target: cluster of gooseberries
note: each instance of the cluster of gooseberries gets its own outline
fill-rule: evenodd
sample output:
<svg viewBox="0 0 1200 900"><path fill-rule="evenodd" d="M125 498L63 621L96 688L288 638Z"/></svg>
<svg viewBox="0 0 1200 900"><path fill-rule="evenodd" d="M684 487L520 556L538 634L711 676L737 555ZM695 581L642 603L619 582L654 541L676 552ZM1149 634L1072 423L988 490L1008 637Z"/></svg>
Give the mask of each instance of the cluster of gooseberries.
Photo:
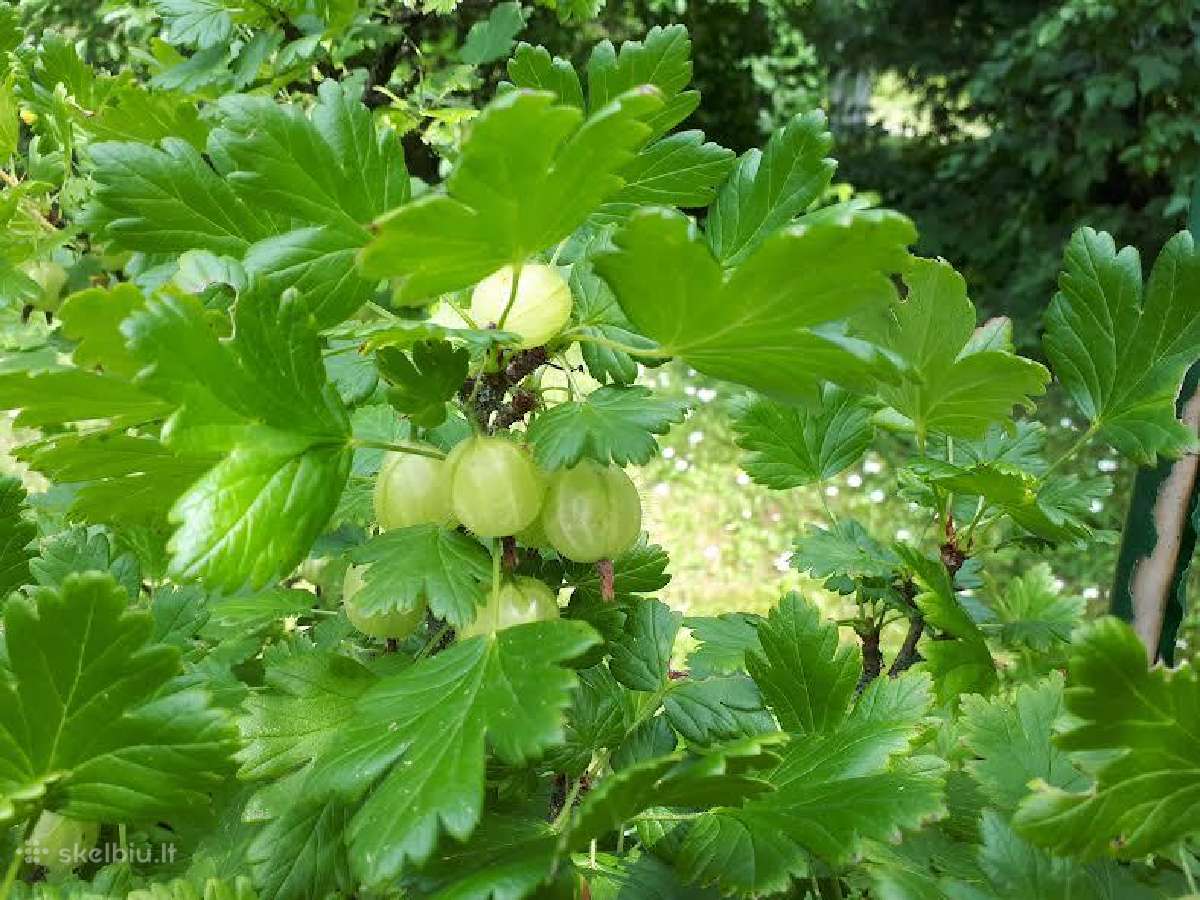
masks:
<svg viewBox="0 0 1200 900"><path fill-rule="evenodd" d="M641 529L641 505L637 489L623 469L585 458L572 468L546 473L537 465L528 447L511 435L477 434L462 441L443 459L433 447L416 446L417 453L390 451L384 457L375 485L374 507L377 524L385 531L430 523L445 528L462 528L484 539L513 538L528 548L551 549L563 559L583 564L609 561L633 545ZM543 346L561 331L571 316L572 299L569 286L552 266L526 265L517 273L509 266L481 281L473 292L469 317L476 323L498 324L516 335L517 350ZM548 585L532 577L509 577L499 585L471 624L459 631L459 638L491 633L512 626L558 616L557 597ZM344 576L343 597L348 618L361 632L375 637L401 639L414 633L426 616L424 604L398 612L374 613L363 609L356 600L364 583L362 567L351 567ZM540 375L543 394L554 392L554 368L546 368Z"/></svg>

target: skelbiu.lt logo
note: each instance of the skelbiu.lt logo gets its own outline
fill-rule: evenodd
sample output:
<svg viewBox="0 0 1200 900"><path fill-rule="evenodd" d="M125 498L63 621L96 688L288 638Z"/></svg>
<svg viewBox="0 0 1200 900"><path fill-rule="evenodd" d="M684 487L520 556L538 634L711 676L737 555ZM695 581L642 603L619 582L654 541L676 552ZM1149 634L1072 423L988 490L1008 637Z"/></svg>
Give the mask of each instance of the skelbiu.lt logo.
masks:
<svg viewBox="0 0 1200 900"><path fill-rule="evenodd" d="M28 841L24 846L24 863L46 867L59 867L76 868L87 863L109 864L122 863L159 864L174 862L176 847L172 844L124 846L117 844L103 844L87 847L80 845L57 848L48 847L36 841Z"/></svg>

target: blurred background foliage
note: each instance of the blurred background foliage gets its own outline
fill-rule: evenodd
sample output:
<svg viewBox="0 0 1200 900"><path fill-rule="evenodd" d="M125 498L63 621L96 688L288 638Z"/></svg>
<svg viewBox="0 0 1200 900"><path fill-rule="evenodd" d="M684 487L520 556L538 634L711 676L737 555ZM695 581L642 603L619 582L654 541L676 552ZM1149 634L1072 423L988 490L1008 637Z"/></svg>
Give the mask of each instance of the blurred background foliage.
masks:
<svg viewBox="0 0 1200 900"><path fill-rule="evenodd" d="M654 24L685 23L694 42L694 83L705 98L689 125L739 152L756 145L793 115L819 106L827 109L837 141L838 180L914 217L921 232L918 253L944 256L963 272L983 314L1012 316L1017 344L1036 355L1041 313L1051 297L1064 242L1075 226L1090 223L1141 249L1146 267L1165 238L1184 226L1200 154L1200 0L607 0L538 0L527 3L441 0L18 0L7 13L55 52L44 53L18 97L41 115L88 116L124 129L138 124L119 110L139 111L136 82L204 99L235 89L310 94L325 77L361 79L376 113L402 132L412 173L435 180L458 132L504 78L504 61L518 39L541 45L582 67L596 41L637 39ZM663 457L641 472L651 533L672 552L675 579L665 599L690 612L764 607L802 577L788 568L790 544L803 525L833 514L855 516L881 537L927 527L897 492L886 444L824 491L768 492L740 473L728 423L726 387L698 378L683 367L668 367L645 376L693 401L695 413L664 442ZM1116 550L1055 561L1062 588L1102 602ZM1129 476L1101 446L1072 463L1084 475L1113 474L1117 491L1095 511L1107 528L1120 528ZM1075 438L1071 410L1052 392L1038 416L1064 447ZM94 84L78 71L81 59L109 73ZM69 100L52 90L56 80L72 84Z"/></svg>

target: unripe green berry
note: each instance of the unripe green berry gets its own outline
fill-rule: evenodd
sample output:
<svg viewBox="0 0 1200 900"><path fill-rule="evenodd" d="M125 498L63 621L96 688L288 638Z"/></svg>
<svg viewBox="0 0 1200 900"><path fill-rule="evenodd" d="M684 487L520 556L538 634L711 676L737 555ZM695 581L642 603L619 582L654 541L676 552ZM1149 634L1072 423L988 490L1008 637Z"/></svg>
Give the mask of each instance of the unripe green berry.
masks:
<svg viewBox="0 0 1200 900"><path fill-rule="evenodd" d="M458 632L459 638L464 639L483 634L493 634L500 630L518 625L555 618L559 615L556 596L548 586L538 579L522 576L503 583L498 592L489 592L487 605L477 611L476 619Z"/></svg>
<svg viewBox="0 0 1200 900"><path fill-rule="evenodd" d="M531 525L539 514L545 489L544 476L525 449L520 445L499 437L473 437L459 444L452 452L446 462L450 480L451 509L456 519L478 536L491 537L514 535Z"/></svg>
<svg viewBox="0 0 1200 900"><path fill-rule="evenodd" d="M604 466L592 460L583 460L574 468L558 471L551 475L541 521L551 546L562 556L575 562L588 563L616 557L635 542L641 529L641 503L636 487L623 470L614 466Z"/></svg>

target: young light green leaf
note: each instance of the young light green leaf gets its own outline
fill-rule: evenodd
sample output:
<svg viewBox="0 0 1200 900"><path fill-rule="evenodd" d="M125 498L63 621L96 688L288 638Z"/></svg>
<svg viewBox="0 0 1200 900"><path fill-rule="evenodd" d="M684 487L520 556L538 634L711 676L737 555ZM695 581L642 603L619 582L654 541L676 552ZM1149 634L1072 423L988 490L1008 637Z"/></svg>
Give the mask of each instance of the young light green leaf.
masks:
<svg viewBox="0 0 1200 900"><path fill-rule="evenodd" d="M353 866L362 879L372 883L395 876L410 860L421 863L430 858L442 830L461 841L470 836L481 818L485 769L485 743L502 763L523 766L562 740L562 719L577 677L562 665L580 656L598 640L593 630L577 622L551 621L512 627L492 635L473 638L382 680L358 699L355 721L318 760L305 789L312 794L369 795L352 820L348 833Z"/></svg>
<svg viewBox="0 0 1200 900"><path fill-rule="evenodd" d="M1001 510L1028 532L1047 541L1071 543L1090 537L1092 531L1085 520L1090 500L1106 492L1102 485L1085 483L1072 475L1067 483L1062 475L1043 481L1022 468L1006 463L982 463L966 468L935 460L917 459L909 467L925 482L959 494L980 497Z"/></svg>
<svg viewBox="0 0 1200 900"><path fill-rule="evenodd" d="M770 236L784 227L818 200L831 181L837 163L826 156L832 145L832 135L827 131L824 113L816 110L794 117L785 127L773 133L764 151L751 149L742 156L708 212L707 237L714 256L727 269L745 261Z"/></svg>
<svg viewBox="0 0 1200 900"><path fill-rule="evenodd" d="M6 605L4 619L10 670L0 681L0 821L11 822L16 813L11 797L41 787L52 787L50 806L59 813L89 821L148 822L192 814L205 809L234 748L234 734L224 715L209 706L207 694L198 689L175 689L168 683L179 670L179 651L163 644L148 644L154 621L148 612L130 609L127 593L107 574L70 575L59 590L43 589Z"/></svg>
<svg viewBox="0 0 1200 900"><path fill-rule="evenodd" d="M985 792L990 802L1009 815L1030 792L1031 784L1037 780L1067 791L1086 790L1089 780L1072 765L1067 753L1054 745L1051 739L1056 725L1065 715L1062 676L1055 672L1039 683L1018 686L1012 695L985 699L978 695L966 695L962 702L963 741L976 758L968 763L968 767Z"/></svg>
<svg viewBox="0 0 1200 900"><path fill-rule="evenodd" d="M17 426L35 428L106 419L109 426L119 428L139 425L164 417L172 408L160 398L118 378L71 369L63 369L27 374L22 372L0 373L0 409L20 410L14 422Z"/></svg>
<svg viewBox="0 0 1200 900"><path fill-rule="evenodd" d="M356 597L356 603L366 612L373 614L412 610L421 602L428 602L431 611L455 627L462 627L474 621L477 608L484 603L491 579L491 560L487 550L469 535L431 525L418 525L384 532L354 550L351 557L356 563L371 564L365 575L365 585Z"/></svg>
<svg viewBox="0 0 1200 900"><path fill-rule="evenodd" d="M70 510L84 521L114 524L165 525L172 502L217 462L217 457L206 455L178 455L157 440L117 432L81 433L63 432L22 447L17 456L56 483L77 485Z"/></svg>
<svg viewBox="0 0 1200 900"><path fill-rule="evenodd" d="M995 617L995 624L990 624L1004 644L1010 646L1022 646L1043 653L1068 642L1074 629L1082 623L1086 610L1086 602L1081 596L1063 595L1047 563L1041 562L1009 580L1003 590L987 598L988 607Z"/></svg>
<svg viewBox="0 0 1200 900"><path fill-rule="evenodd" d="M609 385L599 388L582 400L563 403L540 414L529 428L528 434L538 464L548 470L572 467L585 457L606 464L611 462L619 466L646 463L657 451L658 446L654 436L666 434L672 424L683 420L685 408L681 402L653 395L646 387Z"/></svg>
<svg viewBox="0 0 1200 900"><path fill-rule="evenodd" d="M129 283L123 283L111 288L92 288L73 294L64 301L59 311L64 335L77 343L73 353L73 360L76 366L87 369L96 368L125 379L131 379L140 367L135 357L129 352L119 328L120 322L143 305L144 299L137 287Z"/></svg>
<svg viewBox="0 0 1200 900"><path fill-rule="evenodd" d="M758 397L743 407L733 422L738 447L749 452L743 464L745 471L757 483L776 490L784 490L829 479L855 464L865 452L874 437L874 429L871 423L872 405L863 398L849 393L833 385L824 385L818 405L789 406Z"/></svg>
<svg viewBox="0 0 1200 900"><path fill-rule="evenodd" d="M1148 668L1145 648L1128 624L1105 617L1087 626L1074 642L1064 703L1072 718L1069 729L1058 739L1058 746L1077 755L1073 758L1094 771L1095 783L1087 791L1044 784L1020 805L1013 822L1020 834L1055 853L1090 857L1115 848L1123 856L1134 857L1161 851L1195 828L1200 810L1196 797L1200 784L1196 712L1200 707L1200 680L1190 665L1173 672Z"/></svg>
<svg viewBox="0 0 1200 900"><path fill-rule="evenodd" d="M401 279L401 298L413 300L468 287L507 264L519 264L567 236L624 183L617 173L649 136L643 118L662 104L656 91L651 88L628 91L585 119L576 107L555 105L552 94L519 90L502 94L478 116L444 191L430 192L378 220L378 234L359 256L363 273L372 278L395 277Z"/></svg>
<svg viewBox="0 0 1200 900"><path fill-rule="evenodd" d="M808 572L815 578L826 579L836 577L861 578L890 578L897 568L898 559L894 553L874 540L862 525L854 519L843 519L829 528L808 524L794 543L790 564L798 571Z"/></svg>
<svg viewBox="0 0 1200 900"><path fill-rule="evenodd" d="M983 438L992 424L1009 422L1014 406L1032 407L1032 397L1042 393L1050 376L1042 365L1013 353L1009 341L980 340L981 333L994 338L994 329L976 330L974 307L967 296L965 280L944 260L913 258L903 276L909 292L905 300L895 305L874 330L879 341L908 364L902 381L897 385L881 385L881 396L917 434L920 441L932 432L960 437Z"/></svg>
<svg viewBox="0 0 1200 900"><path fill-rule="evenodd" d="M1159 452L1172 457L1195 441L1176 418L1175 403L1185 371L1200 355L1200 255L1189 232L1180 232L1165 245L1156 262L1143 295L1141 263L1136 249L1127 246L1118 252L1111 235L1084 227L1074 234L1066 250L1057 292L1046 314L1045 349L1057 375L1098 436L1141 465L1153 464Z"/></svg>
<svg viewBox="0 0 1200 900"><path fill-rule="evenodd" d="M872 345L847 336L839 325L849 316L884 307L896 296L889 274L903 266L906 245L916 237L910 222L897 214L880 211L861 212L776 234L736 268L726 273L697 236L686 216L669 210L642 210L615 235L616 251L598 255L595 269L606 279L636 330L658 342L664 356L680 356L699 371L784 398L814 401L819 380L828 380L853 388L870 389L878 372L891 369Z"/></svg>

